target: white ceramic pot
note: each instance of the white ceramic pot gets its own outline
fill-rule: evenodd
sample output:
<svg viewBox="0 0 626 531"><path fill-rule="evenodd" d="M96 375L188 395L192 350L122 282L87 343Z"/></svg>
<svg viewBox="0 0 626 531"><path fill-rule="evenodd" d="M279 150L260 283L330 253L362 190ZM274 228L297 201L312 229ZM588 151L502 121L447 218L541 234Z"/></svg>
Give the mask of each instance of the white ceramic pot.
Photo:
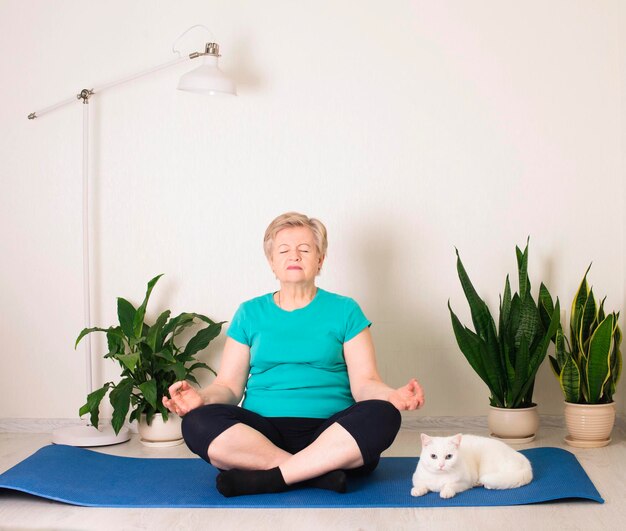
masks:
<svg viewBox="0 0 626 531"><path fill-rule="evenodd" d="M501 408L490 406L488 417L488 426L492 436L512 444L518 444L530 442L534 440L539 426L539 419L537 405L531 407L514 409L506 408Z"/></svg>
<svg viewBox="0 0 626 531"><path fill-rule="evenodd" d="M161 414L158 414L153 417L150 426L146 420L146 416L142 414L138 425L138 429L141 443L147 446L160 447L173 446L183 443L181 428L182 419L177 415L170 413L165 423Z"/></svg>
<svg viewBox="0 0 626 531"><path fill-rule="evenodd" d="M615 420L615 404L612 402L608 404L577 404L565 402L565 421L569 436L565 437L565 442L571 446L587 448L607 446L611 441L610 437Z"/></svg>

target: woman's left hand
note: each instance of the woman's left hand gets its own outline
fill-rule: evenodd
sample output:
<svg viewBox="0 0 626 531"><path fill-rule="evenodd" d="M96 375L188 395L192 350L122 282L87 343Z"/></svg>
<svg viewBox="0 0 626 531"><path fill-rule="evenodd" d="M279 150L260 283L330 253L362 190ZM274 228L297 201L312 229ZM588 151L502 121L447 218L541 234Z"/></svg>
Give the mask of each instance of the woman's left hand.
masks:
<svg viewBox="0 0 626 531"><path fill-rule="evenodd" d="M422 388L416 379L413 378L404 386L397 389L393 390L388 399L399 411L407 410L414 410L421 407L424 403L424 393Z"/></svg>

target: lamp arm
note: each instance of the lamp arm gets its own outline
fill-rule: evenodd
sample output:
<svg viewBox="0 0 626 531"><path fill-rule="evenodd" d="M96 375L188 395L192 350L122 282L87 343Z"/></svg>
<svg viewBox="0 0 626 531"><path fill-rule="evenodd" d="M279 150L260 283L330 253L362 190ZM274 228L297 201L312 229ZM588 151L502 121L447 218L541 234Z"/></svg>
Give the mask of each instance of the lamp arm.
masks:
<svg viewBox="0 0 626 531"><path fill-rule="evenodd" d="M206 54L195 52L185 56L176 59L139 72L135 74L101 85L92 89L83 89L77 95L40 110L33 112L28 115L28 119L32 120L41 116L58 108L80 100L84 101L91 95L102 92L110 88L136 79L155 72L201 56Z"/></svg>

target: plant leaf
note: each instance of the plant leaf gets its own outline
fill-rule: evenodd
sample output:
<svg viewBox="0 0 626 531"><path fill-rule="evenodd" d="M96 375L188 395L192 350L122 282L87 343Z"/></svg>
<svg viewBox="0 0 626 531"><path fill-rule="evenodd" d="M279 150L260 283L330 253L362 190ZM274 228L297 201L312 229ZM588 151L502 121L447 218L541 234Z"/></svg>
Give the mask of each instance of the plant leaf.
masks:
<svg viewBox="0 0 626 531"><path fill-rule="evenodd" d="M202 329L194 336L190 339L185 348L184 355L188 356L192 356L207 347L211 341L219 335L221 331L221 324L214 324Z"/></svg>
<svg viewBox="0 0 626 531"><path fill-rule="evenodd" d="M525 300L528 295L530 295L531 286L527 271L528 265L528 254L529 236L523 254L519 248L520 247L516 247L516 252L518 267L519 293L521 299Z"/></svg>
<svg viewBox="0 0 626 531"><path fill-rule="evenodd" d="M597 321L598 323L602 321L603 321L606 316L604 310L604 303L606 299L606 297L604 297L601 302L599 306L598 313Z"/></svg>
<svg viewBox="0 0 626 531"><path fill-rule="evenodd" d="M592 264L590 264L587 269L580 284L572 303L572 314L577 306L578 307L583 308L588 296L589 290L587 280L587 276Z"/></svg>
<svg viewBox="0 0 626 531"><path fill-rule="evenodd" d="M152 379L142 383L138 386L144 396L145 400L155 409L157 408L157 385L156 380Z"/></svg>
<svg viewBox="0 0 626 531"><path fill-rule="evenodd" d="M136 313L134 306L128 301L121 297L117 297L117 310L119 323L124 335L128 338L134 338L133 324Z"/></svg>
<svg viewBox="0 0 626 531"><path fill-rule="evenodd" d="M148 302L152 291L162 274L155 277L148 282L146 294L144 299L142 303L137 310L134 317L133 324L133 331L134 337L138 339L142 336L143 323Z"/></svg>
<svg viewBox="0 0 626 531"><path fill-rule="evenodd" d="M176 377L176 380L184 380L187 374L187 372L183 363L178 362L173 365L172 364L171 370L175 373Z"/></svg>
<svg viewBox="0 0 626 531"><path fill-rule="evenodd" d="M615 315L611 314L604 319L598 326L591 337L589 345L589 357L587 361L586 374L587 387L589 395L588 400L590 404L598 403L602 397L602 391L606 381L609 377L610 364L610 360L613 344L614 320Z"/></svg>
<svg viewBox="0 0 626 531"><path fill-rule="evenodd" d="M567 355L565 347L565 336L562 328L560 322L556 332L555 339L555 350L556 360L558 364L559 369L557 372L557 378L559 374L561 369L565 365Z"/></svg>
<svg viewBox="0 0 626 531"><path fill-rule="evenodd" d="M123 426L130 407L130 397L133 387L133 380L130 378L125 378L119 382L111 392L109 398L111 404L113 408L112 426L117 435Z"/></svg>
<svg viewBox="0 0 626 531"><path fill-rule="evenodd" d="M139 420L140 416L144 409L144 407L143 403L141 403L137 405L137 406L131 413L129 418L129 422L133 422L135 420Z"/></svg>
<svg viewBox="0 0 626 531"><path fill-rule="evenodd" d="M158 318L154 325L151 326L148 333L146 337L146 342L150 347L152 351L160 350L161 345L162 341L162 334L163 328L170 315L170 310L165 310Z"/></svg>
<svg viewBox="0 0 626 531"><path fill-rule="evenodd" d="M99 405L109 389L113 384L109 382L102 387L88 394L86 403L79 409L79 416L82 416L88 413L90 414L90 423L96 428L98 428L99 422Z"/></svg>
<svg viewBox="0 0 626 531"><path fill-rule="evenodd" d="M103 332L107 332L110 330L97 327L92 327L94 328L84 328L80 333L75 342L75 349L80 341L81 341L83 337L95 331Z"/></svg>
<svg viewBox="0 0 626 531"><path fill-rule="evenodd" d="M155 357L161 358L167 361L172 363L176 363L176 359L173 355L169 349L164 349L160 351L155 353Z"/></svg>
<svg viewBox="0 0 626 531"><path fill-rule="evenodd" d="M538 303L538 307L540 315L541 322L544 329L548 329L550 324L552 315L554 308L554 304L551 296L546 286L541 282Z"/></svg>
<svg viewBox="0 0 626 531"><path fill-rule="evenodd" d="M516 357L515 371L513 381L508 381L508 386L511 391L510 403L505 405L508 407L518 408L523 397L522 390L529 379L528 373L530 369L529 364L530 355L528 341L526 336L522 335Z"/></svg>
<svg viewBox="0 0 626 531"><path fill-rule="evenodd" d="M622 367L622 358L620 346L622 341L622 334L621 329L618 324L618 318L616 315L615 322L614 341L612 354L611 375L611 379L612 383L610 399L612 402L612 397L615 391L615 388L620 379Z"/></svg>
<svg viewBox="0 0 626 531"><path fill-rule="evenodd" d="M580 394L581 384L580 371L573 358L572 357L568 357L566 362L562 369L559 379L564 395L566 401L572 403L579 403L581 398L581 392Z"/></svg>
<svg viewBox="0 0 626 531"><path fill-rule="evenodd" d="M561 369L557 361L557 359L550 355L548 356L551 368L554 374L558 379L560 376Z"/></svg>
<svg viewBox="0 0 626 531"><path fill-rule="evenodd" d="M134 372L140 357L138 352L134 352L127 354L115 355L114 357L127 368L132 372Z"/></svg>
<svg viewBox="0 0 626 531"><path fill-rule="evenodd" d="M163 341L167 341L168 335L172 333L176 336L180 331L193 323L194 314L191 313L184 312L173 318L167 323L165 325L162 332L162 337ZM179 330L175 329L179 328Z"/></svg>
<svg viewBox="0 0 626 531"><path fill-rule="evenodd" d="M592 325L596 319L597 315L595 298L593 293L593 289L591 288L582 310L579 334L579 342L581 346L586 346L592 330L593 330Z"/></svg>
<svg viewBox="0 0 626 531"><path fill-rule="evenodd" d="M120 327L112 327L107 330L106 336L109 353L112 355L125 352L125 348L124 341L125 337Z"/></svg>
<svg viewBox="0 0 626 531"><path fill-rule="evenodd" d="M587 269L572 302L570 325L570 336L573 341L572 346L574 353L583 348L578 348L580 333L580 327L582 320L582 312L589 294L589 288L586 278L591 266L591 263Z"/></svg>
<svg viewBox="0 0 626 531"><path fill-rule="evenodd" d="M500 309L499 324L499 337L502 337L507 323L508 323L511 309L511 292L509 280L509 274L506 277L504 293L501 299Z"/></svg>
<svg viewBox="0 0 626 531"><path fill-rule="evenodd" d="M478 295L469 278L463 265L457 249L457 267L458 275L469 305L476 334L486 341L489 335L495 335L495 325L487 306L483 300ZM491 328L494 333L489 334Z"/></svg>
<svg viewBox="0 0 626 531"><path fill-rule="evenodd" d="M540 323L539 313L531 296L527 296L526 298L522 299L519 322L515 337L515 347L520 348L522 337L526 339L527 347L530 347L537 333Z"/></svg>
<svg viewBox="0 0 626 531"><path fill-rule="evenodd" d="M463 326L456 315L452 310L449 301L448 306L450 312L453 328L458 346L473 369L489 388L499 407L504 407L504 398L501 384L494 366L485 361L485 352L487 348L485 342L481 338L466 327Z"/></svg>
<svg viewBox="0 0 626 531"><path fill-rule="evenodd" d="M197 362L190 366L187 370L188 370L188 374L187 378L191 377L190 376L190 373L197 370L198 369L204 369L208 370L214 374L215 375L217 375L216 371L215 371L209 366L205 363L201 362Z"/></svg>
<svg viewBox="0 0 626 531"><path fill-rule="evenodd" d="M621 375L622 369L622 357L618 342L616 342L616 346L614 347L615 357L614 362L611 369L611 374L609 392L607 398L609 402L613 401L613 396L616 390L616 386L619 381Z"/></svg>
<svg viewBox="0 0 626 531"><path fill-rule="evenodd" d="M520 392L521 399L531 402L532 396L532 391L537 373L546 356L552 338L555 334L556 330L560 327L560 303L557 297L549 328L537 343L533 350L530 351L529 366L527 373L527 379Z"/></svg>
<svg viewBox="0 0 626 531"><path fill-rule="evenodd" d="M204 315L196 313L191 314L196 318L197 318L203 321L208 324L223 324L223 322L221 323L217 323L212 320L208 317Z"/></svg>

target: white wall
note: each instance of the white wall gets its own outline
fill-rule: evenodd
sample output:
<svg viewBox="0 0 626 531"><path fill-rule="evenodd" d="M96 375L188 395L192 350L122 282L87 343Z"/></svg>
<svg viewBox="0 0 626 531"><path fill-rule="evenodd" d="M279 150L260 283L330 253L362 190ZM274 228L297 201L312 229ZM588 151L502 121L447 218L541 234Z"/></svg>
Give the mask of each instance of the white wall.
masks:
<svg viewBox="0 0 626 531"><path fill-rule="evenodd" d="M455 346L446 302L467 322L469 313L456 275L454 247L458 248L476 287L495 309L507 272L515 278L515 247L530 237L530 275L536 289L542 279L567 310L585 268L592 261L591 281L610 309L624 308L625 91L626 7L620 0L480 1L239 1L127 2L1 0L0 5L0 76L3 81L0 144L2 190L0 214L1 298L0 417L74 418L85 397L83 353L72 348L82 324L81 205L81 104L69 106L29 122L26 115L88 88L169 60L173 40L193 23L209 25L222 50L221 67L238 79L238 98L206 98L174 91L179 76L195 64L182 65L93 97L91 107L93 324L107 326L115 321L115 296L141 301L149 277L165 272L153 295L151 317L164 308L205 313L228 321L241 301L276 288L260 246L266 223L285 210L299 210L324 220L330 232L329 256L319 286L356 297L372 320L382 373L391 384L401 385L411 373L419 377L427 391L427 406L419 415L481 415L486 411L488 392ZM559 388L546 363L539 374L535 396L544 414L563 411ZM104 343L95 342L96 384L117 377L117 366L101 359ZM207 38L197 29L179 42L184 53L200 49ZM205 359L217 366L223 337L211 347ZM619 408L624 413L626 398L622 381Z"/></svg>

